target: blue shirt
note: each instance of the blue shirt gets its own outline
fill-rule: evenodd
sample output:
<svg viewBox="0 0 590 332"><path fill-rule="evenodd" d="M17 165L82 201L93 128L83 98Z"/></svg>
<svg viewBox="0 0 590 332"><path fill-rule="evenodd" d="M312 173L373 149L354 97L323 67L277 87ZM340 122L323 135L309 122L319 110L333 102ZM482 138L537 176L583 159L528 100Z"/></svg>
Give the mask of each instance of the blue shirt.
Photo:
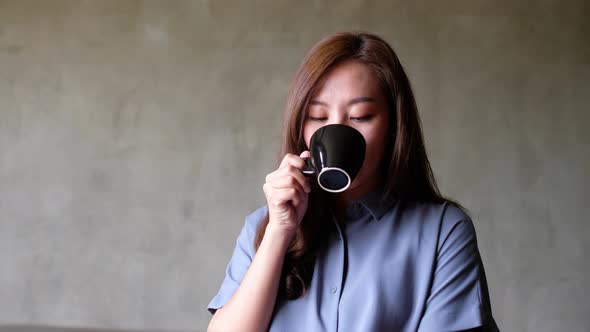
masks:
<svg viewBox="0 0 590 332"><path fill-rule="evenodd" d="M277 302L270 325L269 331L429 331L458 331L481 326L487 327L486 331L499 331L492 316L485 274L478 250L475 230L471 218L460 209L448 203L407 203L402 206L395 198L382 201L375 191L350 204L340 225L333 219L337 229L328 240L328 244L318 256L309 288L303 296L295 300ZM258 225L267 212L266 207L262 207L247 217L232 257L226 269L226 275L219 291L209 304L209 311L213 313L227 302L239 286L254 256L253 239Z"/></svg>

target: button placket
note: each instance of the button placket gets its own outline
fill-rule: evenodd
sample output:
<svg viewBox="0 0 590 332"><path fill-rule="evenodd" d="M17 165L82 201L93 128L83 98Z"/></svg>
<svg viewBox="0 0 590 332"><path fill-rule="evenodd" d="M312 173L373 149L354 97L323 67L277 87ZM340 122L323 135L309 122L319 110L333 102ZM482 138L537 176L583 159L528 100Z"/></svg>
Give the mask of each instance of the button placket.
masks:
<svg viewBox="0 0 590 332"><path fill-rule="evenodd" d="M334 322L337 332L339 329L339 323L340 319L339 314L340 308L339 310L343 283L345 277L346 251L346 242L344 238L344 233L337 220L334 216L332 219L336 227L337 231L337 242L336 242L338 262L339 266L338 270L334 270L334 284L330 285L329 292L330 296L332 296L336 302L335 322Z"/></svg>
<svg viewBox="0 0 590 332"><path fill-rule="evenodd" d="M344 277L343 272L344 274L344 259L345 261L344 252L345 254L344 246L345 244L343 240L343 234L342 230L340 226L335 218L332 218L337 230L336 238L337 242L336 245L338 248L338 254L339 270L333 272L338 272L338 274L335 273L334 284L330 285L329 292L332 295L338 295L339 293L338 291L340 286L342 285L342 281Z"/></svg>

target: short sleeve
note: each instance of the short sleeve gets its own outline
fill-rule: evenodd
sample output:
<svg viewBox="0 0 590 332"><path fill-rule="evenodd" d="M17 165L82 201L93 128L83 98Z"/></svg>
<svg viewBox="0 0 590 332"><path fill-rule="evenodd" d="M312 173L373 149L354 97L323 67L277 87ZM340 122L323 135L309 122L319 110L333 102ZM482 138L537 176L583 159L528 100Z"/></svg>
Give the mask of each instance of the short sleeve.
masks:
<svg viewBox="0 0 590 332"><path fill-rule="evenodd" d="M483 326L483 331L499 331L491 313L488 289L483 266L478 249L475 230L472 222L467 215L453 206L454 215L460 214L461 220L454 222L443 222L440 233L438 250L432 283L425 310L420 323L418 332L459 331Z"/></svg>
<svg viewBox="0 0 590 332"><path fill-rule="evenodd" d="M216 310L224 306L229 300L239 286L249 267L253 259L255 251L253 242L257 227L265 216L267 210L265 206L257 210L246 218L244 225L236 241L236 245L231 258L226 268L226 272L225 277L218 292L213 298L208 305L208 309L211 314L215 314Z"/></svg>

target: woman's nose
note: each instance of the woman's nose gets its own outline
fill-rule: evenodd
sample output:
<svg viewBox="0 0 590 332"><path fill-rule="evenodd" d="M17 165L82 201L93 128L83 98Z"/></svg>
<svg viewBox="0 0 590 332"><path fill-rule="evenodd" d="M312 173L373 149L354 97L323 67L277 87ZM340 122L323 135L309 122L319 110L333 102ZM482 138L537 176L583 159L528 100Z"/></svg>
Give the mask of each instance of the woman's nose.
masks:
<svg viewBox="0 0 590 332"><path fill-rule="evenodd" d="M333 116L335 117L331 117L328 122L330 122L327 124L342 124L340 125L346 124L347 120L348 119L344 116Z"/></svg>

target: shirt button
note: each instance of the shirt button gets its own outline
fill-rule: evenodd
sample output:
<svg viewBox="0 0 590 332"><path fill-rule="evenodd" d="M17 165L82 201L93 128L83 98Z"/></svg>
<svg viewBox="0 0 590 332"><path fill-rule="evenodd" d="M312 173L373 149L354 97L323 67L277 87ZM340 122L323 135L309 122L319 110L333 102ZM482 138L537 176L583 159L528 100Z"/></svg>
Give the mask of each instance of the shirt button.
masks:
<svg viewBox="0 0 590 332"><path fill-rule="evenodd" d="M330 290L330 292L334 294L335 292L336 294L337 288L338 287L331 287Z"/></svg>

